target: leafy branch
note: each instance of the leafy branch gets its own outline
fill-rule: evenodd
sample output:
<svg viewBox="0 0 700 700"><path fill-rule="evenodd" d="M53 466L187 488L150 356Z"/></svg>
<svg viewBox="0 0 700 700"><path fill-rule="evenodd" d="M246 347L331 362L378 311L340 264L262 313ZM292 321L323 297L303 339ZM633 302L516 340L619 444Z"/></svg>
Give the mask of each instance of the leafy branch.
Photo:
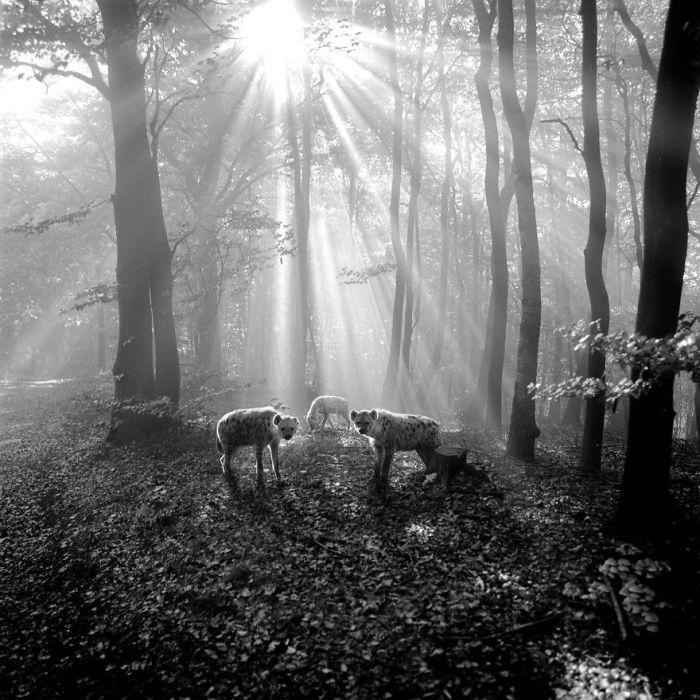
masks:
<svg viewBox="0 0 700 700"><path fill-rule="evenodd" d="M691 313L684 313L679 318L678 330L675 334L662 338L652 338L638 333L622 331L607 335L597 332L597 323L590 324L587 332L578 324L570 329L556 329L558 333L568 336L574 343L574 351L589 349L606 354L607 360L625 370L631 367L635 372L633 379L625 378L614 384L597 379L571 376L560 382L545 385L531 384L528 390L540 398L549 400L567 397L592 398L604 387L606 391L606 402L613 403L623 396L637 397L649 390L658 378L671 374L675 375L684 371L689 373L694 382L700 381L700 331L694 329L700 317Z"/></svg>
<svg viewBox="0 0 700 700"><path fill-rule="evenodd" d="M47 218L36 222L31 217L23 223L12 226L7 226L0 229L2 233L9 234L40 235L44 233L52 227L61 224L65 224L74 225L85 219L91 212L100 206L111 200L107 199L96 203L90 202L79 209L65 214Z"/></svg>
<svg viewBox="0 0 700 700"><path fill-rule="evenodd" d="M384 262L357 270L350 269L344 266L341 270L338 276L342 284L362 284L368 282L370 279L386 272L396 269L396 262Z"/></svg>

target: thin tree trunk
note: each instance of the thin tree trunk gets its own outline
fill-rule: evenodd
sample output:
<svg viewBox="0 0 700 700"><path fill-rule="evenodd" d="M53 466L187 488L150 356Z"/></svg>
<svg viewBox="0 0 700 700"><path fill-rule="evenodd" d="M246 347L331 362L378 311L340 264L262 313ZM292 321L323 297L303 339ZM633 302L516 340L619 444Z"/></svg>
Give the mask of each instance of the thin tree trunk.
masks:
<svg viewBox="0 0 700 700"><path fill-rule="evenodd" d="M410 358L414 320L414 306L417 307L413 282L414 272L414 258L419 259L418 245L419 219L418 205L422 181L422 157L421 148L422 126L422 107L421 102L423 78L423 58L429 22L429 12L430 0L424 0L422 27L416 64L416 80L413 101L413 112L414 122L412 152L413 160L410 166L410 187L406 247L406 273L405 298L402 351L402 380L400 386L405 396L412 385L410 375Z"/></svg>
<svg viewBox="0 0 700 700"><path fill-rule="evenodd" d="M502 380L504 361L507 322L508 278L505 215L499 191L499 172L500 158L498 128L489 83L492 61L491 35L496 13L495 1L491 0L488 11L482 0L472 0L479 28L480 64L475 76L475 81L484 127L486 154L486 163L484 180L485 196L488 210L491 235L491 274L492 280L484 355L486 365L486 391L484 412L481 416L488 428L498 432L502 430ZM479 404L481 396L476 397Z"/></svg>
<svg viewBox="0 0 700 700"><path fill-rule="evenodd" d="M700 29L700 4L693 0L671 0L666 23L647 155L644 188L644 255L635 332L653 338L661 338L673 334L677 328L688 239L688 221L686 205L687 170L697 98L700 85L700 45L697 40ZM629 534L660 535L668 513L669 479L674 414L673 401L674 375L669 373L657 379L652 389L641 397L630 399L630 414L627 447L617 519L618 528ZM635 367L632 378L638 378L640 369Z"/></svg>
<svg viewBox="0 0 700 700"><path fill-rule="evenodd" d="M618 67L616 80L617 88L622 100L624 115L624 149L623 164L625 176L630 193L630 203L633 221L633 238L635 246L635 258L640 271L642 267L643 253L641 238L641 219L639 211L636 183L632 173L631 165L632 143L632 133L631 116L628 95L627 84Z"/></svg>
<svg viewBox="0 0 700 700"><path fill-rule="evenodd" d="M97 304L97 348L96 359L97 369L101 371L107 368L106 349L105 311L103 302L102 303Z"/></svg>
<svg viewBox="0 0 700 700"><path fill-rule="evenodd" d="M498 14L499 20L498 37L501 92L505 114L513 140L513 167L521 252L522 315L520 323L514 393L507 445L507 452L510 456L534 462L535 441L540 432L536 424L534 400L527 387L536 382L541 313L540 262L534 199L527 118L520 106L516 89L513 52L514 40L512 0L498 0ZM534 0L526 0L526 12L534 18Z"/></svg>
<svg viewBox="0 0 700 700"><path fill-rule="evenodd" d="M399 361L403 329L403 314L406 278L405 274L406 262L400 235L400 224L399 213L401 186L401 155L403 140L403 99L398 77L396 45L393 0L384 0L387 34L387 58L389 67L390 85L394 99L393 141L392 154L392 181L390 206L391 238L396 264L396 279L392 319L392 326L387 370L381 394L382 405L394 406L398 396L397 388Z"/></svg>
<svg viewBox="0 0 700 700"><path fill-rule="evenodd" d="M452 118L450 102L448 95L444 53L445 35L441 4L441 0L435 0L435 8L438 31L437 60L441 110L443 118L444 162L444 170L441 188L440 207L440 224L441 236L440 269L436 334L431 362L433 375L437 377L442 354L447 316L447 288L450 254L452 239L449 223L450 208L453 185L452 136Z"/></svg>
<svg viewBox="0 0 700 700"><path fill-rule="evenodd" d="M596 0L582 0L580 10L582 22L582 105L584 136L583 153L589 182L590 198L588 242L584 251L586 283L591 307L591 321L598 324L598 332L607 335L609 328L609 301L603 274L603 257L606 233L606 193L600 147L600 135L597 105L597 24ZM599 388L593 397L586 401L581 455L579 464L582 471L600 471L605 412L605 388ZM605 353L588 348L587 377L605 383Z"/></svg>

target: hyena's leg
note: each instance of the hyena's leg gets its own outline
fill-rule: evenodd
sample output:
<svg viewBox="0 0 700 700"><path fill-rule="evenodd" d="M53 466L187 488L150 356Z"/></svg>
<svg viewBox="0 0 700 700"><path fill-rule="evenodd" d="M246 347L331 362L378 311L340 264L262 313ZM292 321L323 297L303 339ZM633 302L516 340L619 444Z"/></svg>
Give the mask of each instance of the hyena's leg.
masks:
<svg viewBox="0 0 700 700"><path fill-rule="evenodd" d="M255 444L256 460L257 484L262 485L264 481L263 464L263 453L264 445L260 443Z"/></svg>
<svg viewBox="0 0 700 700"><path fill-rule="evenodd" d="M330 412L327 414L326 414L328 422L330 425L331 429L335 430L335 427L332 421Z"/></svg>
<svg viewBox="0 0 700 700"><path fill-rule="evenodd" d="M273 440L270 444L269 447L271 457L272 465L278 483L281 479L279 469L278 452L279 442Z"/></svg>
<svg viewBox="0 0 700 700"><path fill-rule="evenodd" d="M429 466L432 456L434 452L434 448L423 446L419 446L415 449L418 455L427 468Z"/></svg>
<svg viewBox="0 0 700 700"><path fill-rule="evenodd" d="M323 418L320 429L321 434L322 433L327 420L327 414L323 413L325 414L322 414Z"/></svg>
<svg viewBox="0 0 700 700"><path fill-rule="evenodd" d="M342 415L343 419L346 423L348 429L352 429L352 424L348 413L343 413Z"/></svg>
<svg viewBox="0 0 700 700"><path fill-rule="evenodd" d="M374 460L374 475L376 480L379 480L381 477L381 471L385 453L384 447L379 445L375 443L373 446Z"/></svg>
<svg viewBox="0 0 700 700"><path fill-rule="evenodd" d="M388 477L389 471L394 454L394 450L390 448L385 448L382 464L381 479L384 483L388 483Z"/></svg>
<svg viewBox="0 0 700 700"><path fill-rule="evenodd" d="M224 443L224 451L220 459L221 464L223 473L227 476L233 476L231 469L231 461L233 456L236 451L236 446L232 446Z"/></svg>

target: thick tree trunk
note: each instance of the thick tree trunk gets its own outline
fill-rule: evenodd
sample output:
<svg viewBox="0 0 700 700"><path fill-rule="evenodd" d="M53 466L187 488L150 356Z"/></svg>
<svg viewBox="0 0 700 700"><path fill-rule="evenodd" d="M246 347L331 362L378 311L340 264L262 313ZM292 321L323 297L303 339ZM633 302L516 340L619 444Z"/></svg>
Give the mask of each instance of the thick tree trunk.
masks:
<svg viewBox="0 0 700 700"><path fill-rule="evenodd" d="M115 398L119 400L136 399L148 400L154 397L153 345L149 277L150 237L148 212L152 162L147 134L143 69L137 52L138 20L136 2L120 2L101 0L99 4L104 26L112 122L115 151L115 190L113 198L117 244L117 268L116 273L118 290L119 330L117 350L113 371L115 382Z"/></svg>
<svg viewBox="0 0 700 700"><path fill-rule="evenodd" d="M517 355L515 383L510 425L507 442L507 452L510 456L533 462L535 441L540 432L536 424L534 400L527 387L536 382L541 312L540 262L533 189L527 118L520 106L516 89L513 54L514 36L512 0L498 0L498 12L499 22L498 35L500 80L503 105L513 142L513 167L521 251L522 307ZM534 13L534 0L527 0L526 9Z"/></svg>
<svg viewBox="0 0 700 700"><path fill-rule="evenodd" d="M700 383L694 380L693 406L694 408L694 435L696 443L696 449L700 450Z"/></svg>
<svg viewBox="0 0 700 700"><path fill-rule="evenodd" d="M644 189L644 252L636 326L636 331L645 336L661 338L674 333L677 327L688 238L688 222L686 204L686 187L689 151L692 138L694 117L700 82L700 41L700 4L693 0L671 0L666 23L647 156ZM666 522L674 413L673 402L673 374L660 377L650 392L631 400L627 448L617 520L620 529L630 534L658 535ZM639 369L634 369L633 377L639 376Z"/></svg>
<svg viewBox="0 0 700 700"><path fill-rule="evenodd" d="M619 15L624 25L636 41L642 67L654 81L657 81L658 75L658 70L651 57L647 47L645 38L641 30L632 19L628 11L624 0L613 0L613 8ZM696 181L700 181L700 155L697 149L697 145L693 142L690 147L689 160L689 167L694 176Z"/></svg>
<svg viewBox="0 0 700 700"><path fill-rule="evenodd" d="M142 401L165 395L177 406L180 386L179 362L172 309L172 278L170 270L171 254L167 240L156 164L151 154L147 133L144 73L137 46L139 24L137 3L133 1L100 0L98 4L103 21L109 81L109 92L115 148L115 191L113 197L117 243L117 273L119 320L119 338L114 368L116 406L108 439L130 439L151 430L157 421L142 412L129 411L124 402ZM153 351L154 338L156 367L154 380Z"/></svg>
<svg viewBox="0 0 700 700"><path fill-rule="evenodd" d="M603 274L603 257L606 234L606 193L600 147L600 137L597 104L597 23L596 0L582 0L580 10L582 21L582 105L584 136L583 153L589 182L590 200L588 241L584 251L586 283L590 301L592 322L596 322L600 333L607 334L609 329L609 302ZM605 411L605 389L600 389L595 396L586 401L582 447L579 465L583 471L596 471L600 470ZM605 353L588 349L587 377L605 382Z"/></svg>

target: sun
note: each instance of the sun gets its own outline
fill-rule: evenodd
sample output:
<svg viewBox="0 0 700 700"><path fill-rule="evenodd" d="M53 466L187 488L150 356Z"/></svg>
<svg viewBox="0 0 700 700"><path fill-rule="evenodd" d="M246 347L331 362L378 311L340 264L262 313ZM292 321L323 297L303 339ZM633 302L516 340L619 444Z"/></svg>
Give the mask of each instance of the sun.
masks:
<svg viewBox="0 0 700 700"><path fill-rule="evenodd" d="M303 21L296 9L293 0L268 0L253 9L244 19L241 25L240 39L243 60L256 67L264 81L277 96L286 95L291 76L298 74L306 55Z"/></svg>

